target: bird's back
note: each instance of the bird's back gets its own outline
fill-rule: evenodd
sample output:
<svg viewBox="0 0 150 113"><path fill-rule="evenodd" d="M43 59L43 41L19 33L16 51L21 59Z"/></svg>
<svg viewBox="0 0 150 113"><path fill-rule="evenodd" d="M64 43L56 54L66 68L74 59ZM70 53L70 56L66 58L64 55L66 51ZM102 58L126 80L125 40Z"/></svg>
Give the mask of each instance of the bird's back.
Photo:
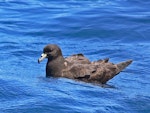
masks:
<svg viewBox="0 0 150 113"><path fill-rule="evenodd" d="M76 54L72 55L68 57L65 58L65 60L71 63L76 64L89 64L90 63L89 59L88 59L82 54Z"/></svg>
<svg viewBox="0 0 150 113"><path fill-rule="evenodd" d="M105 84L105 83L116 75L131 63L133 61L126 61L118 64L114 64L110 62L107 61L110 59L103 59L105 60L100 60L93 62L86 63L82 63L78 61L75 63L73 63L67 67L63 70L63 76L69 78L80 80L88 82L93 82ZM72 61L75 62L75 61L76 60ZM77 63L78 62L80 63Z"/></svg>

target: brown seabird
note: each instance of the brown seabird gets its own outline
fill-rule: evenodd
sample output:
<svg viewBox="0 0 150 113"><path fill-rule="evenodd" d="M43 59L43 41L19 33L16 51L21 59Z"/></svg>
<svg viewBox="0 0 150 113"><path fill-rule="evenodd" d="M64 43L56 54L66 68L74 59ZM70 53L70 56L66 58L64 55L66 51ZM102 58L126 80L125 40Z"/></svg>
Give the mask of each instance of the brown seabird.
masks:
<svg viewBox="0 0 150 113"><path fill-rule="evenodd" d="M106 84L107 81L111 79L118 74L130 64L132 63L132 60L128 60L117 64L110 63L108 58L101 60L91 62L82 54L77 54L64 58L61 51L60 47L54 44L50 44L46 46L45 46L43 50L43 52L41 56L38 60L38 64L39 63L45 58L49 58L48 59L46 67L46 77L62 77L79 80L86 82L105 84Z"/></svg>

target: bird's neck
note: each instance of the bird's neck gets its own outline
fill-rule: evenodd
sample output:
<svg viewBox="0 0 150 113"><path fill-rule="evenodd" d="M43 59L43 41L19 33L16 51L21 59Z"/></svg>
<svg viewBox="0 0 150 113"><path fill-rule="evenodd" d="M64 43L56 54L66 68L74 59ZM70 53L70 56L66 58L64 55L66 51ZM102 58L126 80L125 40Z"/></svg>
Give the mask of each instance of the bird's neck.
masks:
<svg viewBox="0 0 150 113"><path fill-rule="evenodd" d="M62 74L62 70L63 70L65 66L64 65L64 60L63 56L60 56L54 59L53 60L49 59L48 60L46 68L46 76L48 77L52 76L56 77L60 77Z"/></svg>

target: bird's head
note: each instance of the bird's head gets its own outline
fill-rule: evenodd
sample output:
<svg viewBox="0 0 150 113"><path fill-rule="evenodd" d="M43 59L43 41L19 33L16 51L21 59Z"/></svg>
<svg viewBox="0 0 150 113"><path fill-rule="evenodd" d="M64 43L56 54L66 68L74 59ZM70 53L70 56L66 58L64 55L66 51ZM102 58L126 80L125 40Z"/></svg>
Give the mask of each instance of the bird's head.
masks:
<svg viewBox="0 0 150 113"><path fill-rule="evenodd" d="M46 58L48 58L48 60L52 60L58 57L58 56L62 56L62 53L60 48L58 48L60 47L54 44L48 44L48 45L44 47L43 52L41 55L42 56L38 59L38 63L39 63Z"/></svg>

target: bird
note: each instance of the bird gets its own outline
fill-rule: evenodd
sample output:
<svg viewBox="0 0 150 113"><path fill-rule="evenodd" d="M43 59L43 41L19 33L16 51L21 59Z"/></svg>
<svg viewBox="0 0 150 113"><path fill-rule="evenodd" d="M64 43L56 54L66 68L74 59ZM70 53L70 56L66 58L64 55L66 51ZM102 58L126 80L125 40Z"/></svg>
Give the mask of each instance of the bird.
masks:
<svg viewBox="0 0 150 113"><path fill-rule="evenodd" d="M91 61L82 54L83 53L74 54L68 57L63 57L62 51L61 50L59 46L55 44L49 44L44 47L43 52L38 60L38 64L46 58L49 60L47 60L46 69L46 77L62 77L77 80L90 83L106 84L107 82L108 81L117 75L123 70L130 64L131 64L133 60L127 60L116 64L109 62L109 58L102 59L95 61Z"/></svg>

